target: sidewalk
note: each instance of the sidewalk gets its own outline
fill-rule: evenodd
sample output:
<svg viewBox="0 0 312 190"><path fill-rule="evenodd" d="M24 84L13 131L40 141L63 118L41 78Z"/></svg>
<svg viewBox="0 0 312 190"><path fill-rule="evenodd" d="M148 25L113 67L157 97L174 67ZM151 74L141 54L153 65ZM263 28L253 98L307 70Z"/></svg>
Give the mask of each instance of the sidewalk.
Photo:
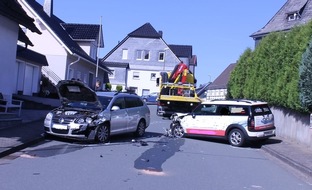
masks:
<svg viewBox="0 0 312 190"><path fill-rule="evenodd" d="M3 129L0 129L0 159L3 157L15 152L23 149L44 139L43 121L45 116L50 110L28 110L24 109L26 110L22 110L22 123L20 126L12 127L7 127ZM291 142L286 139L283 139L279 137L275 137L268 140L262 145L261 149L281 160L291 166L308 175L312 177L312 153L311 149L306 148L297 144Z"/></svg>
<svg viewBox="0 0 312 190"><path fill-rule="evenodd" d="M43 121L46 115L50 110L33 110L23 109L21 116L22 120L22 124L12 127L8 126L0 129L0 158L25 148L40 141L44 139Z"/></svg>

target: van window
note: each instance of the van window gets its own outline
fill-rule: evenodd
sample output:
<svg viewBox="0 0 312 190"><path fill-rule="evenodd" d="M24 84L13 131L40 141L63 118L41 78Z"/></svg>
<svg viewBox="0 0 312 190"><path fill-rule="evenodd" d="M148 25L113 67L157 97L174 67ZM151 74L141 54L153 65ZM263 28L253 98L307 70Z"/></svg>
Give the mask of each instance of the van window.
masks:
<svg viewBox="0 0 312 190"><path fill-rule="evenodd" d="M193 112L197 115L214 115L216 112L217 106L215 105L208 105L203 104L199 105L199 106L195 108Z"/></svg>
<svg viewBox="0 0 312 190"><path fill-rule="evenodd" d="M272 114L271 113L271 111L269 107L267 107L269 106L265 104L263 105L258 105L252 106L252 111L253 115L257 116L258 115Z"/></svg>

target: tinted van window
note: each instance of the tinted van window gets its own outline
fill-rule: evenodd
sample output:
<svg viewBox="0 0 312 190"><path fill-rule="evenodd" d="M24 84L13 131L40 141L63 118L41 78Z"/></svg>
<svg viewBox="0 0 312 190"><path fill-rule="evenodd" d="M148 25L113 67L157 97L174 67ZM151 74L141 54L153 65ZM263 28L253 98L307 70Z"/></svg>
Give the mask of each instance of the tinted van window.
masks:
<svg viewBox="0 0 312 190"><path fill-rule="evenodd" d="M266 105L255 105L257 106L252 106L252 111L253 115L258 116L256 115L260 115L271 114L270 108Z"/></svg>

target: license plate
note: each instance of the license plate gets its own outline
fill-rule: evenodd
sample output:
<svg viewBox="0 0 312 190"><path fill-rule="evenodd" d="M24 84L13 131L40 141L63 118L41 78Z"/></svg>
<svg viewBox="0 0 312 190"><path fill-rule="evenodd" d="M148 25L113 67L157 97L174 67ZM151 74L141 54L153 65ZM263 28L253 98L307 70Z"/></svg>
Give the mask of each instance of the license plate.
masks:
<svg viewBox="0 0 312 190"><path fill-rule="evenodd" d="M264 136L268 136L273 134L273 131L266 131L265 133L264 131Z"/></svg>
<svg viewBox="0 0 312 190"><path fill-rule="evenodd" d="M66 125L54 124L52 127L56 129L65 130L67 130L67 126Z"/></svg>

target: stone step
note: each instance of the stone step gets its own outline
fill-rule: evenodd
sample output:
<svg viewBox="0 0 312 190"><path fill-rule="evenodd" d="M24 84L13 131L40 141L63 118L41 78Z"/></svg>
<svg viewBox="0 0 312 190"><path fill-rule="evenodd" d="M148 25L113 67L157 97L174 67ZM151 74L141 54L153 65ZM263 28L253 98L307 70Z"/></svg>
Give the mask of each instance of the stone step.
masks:
<svg viewBox="0 0 312 190"><path fill-rule="evenodd" d="M22 122L22 118L18 117L18 115L14 113L8 113L0 112L0 129L6 128L8 127L17 126L21 124Z"/></svg>

